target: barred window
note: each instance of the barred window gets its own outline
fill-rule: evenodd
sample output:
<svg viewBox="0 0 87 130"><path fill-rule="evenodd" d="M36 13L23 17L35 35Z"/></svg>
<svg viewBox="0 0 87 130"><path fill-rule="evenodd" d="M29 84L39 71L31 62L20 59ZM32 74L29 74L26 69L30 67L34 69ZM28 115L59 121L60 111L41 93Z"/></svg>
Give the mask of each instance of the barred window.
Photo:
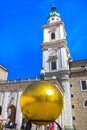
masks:
<svg viewBox="0 0 87 130"><path fill-rule="evenodd" d="M87 90L87 80L83 80L82 82L81 80L81 90L83 91Z"/></svg>
<svg viewBox="0 0 87 130"><path fill-rule="evenodd" d="M56 66L56 62L54 61L55 62L51 62L51 70L56 70L57 69Z"/></svg>

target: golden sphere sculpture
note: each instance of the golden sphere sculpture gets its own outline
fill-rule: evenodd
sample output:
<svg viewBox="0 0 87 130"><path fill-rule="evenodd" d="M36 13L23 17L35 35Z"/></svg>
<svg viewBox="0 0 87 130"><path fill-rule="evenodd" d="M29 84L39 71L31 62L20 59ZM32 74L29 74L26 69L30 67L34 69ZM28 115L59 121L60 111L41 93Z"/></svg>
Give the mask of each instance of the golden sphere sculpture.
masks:
<svg viewBox="0 0 87 130"><path fill-rule="evenodd" d="M56 120L62 111L63 105L63 98L62 94L58 88L54 86L51 82L45 81L39 81L37 82L36 82L28 86L22 94L20 100L20 104L21 110L23 114L28 120L37 125L45 125L50 123L48 122L52 122Z"/></svg>

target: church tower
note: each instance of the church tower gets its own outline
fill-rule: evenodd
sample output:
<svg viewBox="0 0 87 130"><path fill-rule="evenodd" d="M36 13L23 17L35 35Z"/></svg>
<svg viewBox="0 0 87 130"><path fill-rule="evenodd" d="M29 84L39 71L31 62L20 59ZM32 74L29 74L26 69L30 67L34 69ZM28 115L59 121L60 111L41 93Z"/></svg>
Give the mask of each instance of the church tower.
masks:
<svg viewBox="0 0 87 130"><path fill-rule="evenodd" d="M53 6L51 9L51 12L48 17L48 24L44 25L43 28L43 36L42 51L43 51L42 54L43 64L42 62L44 69L45 67L46 77L47 78L53 78L51 77L55 76L57 80L59 78L58 75L59 72L59 75L68 71L66 70L69 70L69 58L70 56L69 51L67 46L66 35L66 34L63 21L61 19L60 14L56 12L56 7Z"/></svg>
<svg viewBox="0 0 87 130"><path fill-rule="evenodd" d="M62 21L59 13L57 13L56 8L54 5L51 9L51 11L48 17L48 23L42 27L43 29L43 43L41 44L42 50L42 65L44 68L46 73L45 78L46 79L54 79L58 80L64 89L64 108L61 119L62 119L62 124L59 125L61 125L63 129L72 130L73 130L72 120L71 103L70 89L69 78L69 67L70 53L68 47L67 48L66 34L64 26L64 22Z"/></svg>

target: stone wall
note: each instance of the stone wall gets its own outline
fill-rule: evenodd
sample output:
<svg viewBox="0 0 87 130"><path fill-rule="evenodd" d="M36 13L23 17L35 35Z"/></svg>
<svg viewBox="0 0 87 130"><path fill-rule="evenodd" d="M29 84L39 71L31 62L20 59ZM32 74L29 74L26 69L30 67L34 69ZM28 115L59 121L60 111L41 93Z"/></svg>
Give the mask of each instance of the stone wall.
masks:
<svg viewBox="0 0 87 130"><path fill-rule="evenodd" d="M0 65L0 81L5 80L7 80L8 72L7 71L4 67Z"/></svg>
<svg viewBox="0 0 87 130"><path fill-rule="evenodd" d="M87 130L87 105L85 108L84 103L84 101L87 100L87 89L83 91L81 88L81 80L87 80L87 73L86 68L87 68L86 66L82 68L80 66L82 65L82 61L80 62L80 61L75 64L75 62L73 63L72 63L71 67L72 65L70 76L70 80L69 78L70 83L71 99L72 108L72 112L73 124L76 129L77 130ZM84 61L84 64L87 65L87 61ZM72 70L73 68L73 72Z"/></svg>

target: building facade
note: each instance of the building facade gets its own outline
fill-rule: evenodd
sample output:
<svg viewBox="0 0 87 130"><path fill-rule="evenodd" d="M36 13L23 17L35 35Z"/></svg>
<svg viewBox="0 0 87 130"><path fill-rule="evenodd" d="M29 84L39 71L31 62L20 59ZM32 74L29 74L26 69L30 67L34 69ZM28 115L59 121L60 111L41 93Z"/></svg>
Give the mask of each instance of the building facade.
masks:
<svg viewBox="0 0 87 130"><path fill-rule="evenodd" d="M72 61L72 59L70 55L70 52L67 45L66 34L64 23L61 19L60 14L56 12L56 7L53 6L50 13L48 17L47 25L43 25L43 43L41 44L42 52L42 66L45 70L45 80L51 80L49 81L55 80L55 82L57 81L61 84L61 88L64 98L64 107L62 112L60 116L57 120L58 124L59 123L63 130L86 130L87 128L87 113L86 115L87 109L87 60L77 61ZM9 118L13 121L14 121L18 124L17 126L19 130L23 119L23 117L20 108L20 97L22 92L25 87L33 82L37 82L35 81L31 81L29 78L26 82L26 80L16 81L9 81L8 82L7 77L8 73L6 69L2 66L0 66L0 113L3 118ZM36 129L36 126L32 127ZM55 125L54 129L57 129ZM7 80L7 81L3 81L6 80Z"/></svg>
<svg viewBox="0 0 87 130"><path fill-rule="evenodd" d="M45 69L46 75L45 79L52 79L54 76L58 81L59 79L60 83L63 87L65 92L64 93L64 109L62 114L63 118L63 120L62 124L61 124L63 128L73 129L72 118L71 105L70 92L69 75L69 65L70 53L67 46L66 35L66 34L63 21L62 21L60 16L56 11L56 7L53 6L51 9L51 11L48 17L48 24L44 25L43 28L43 32L44 37L43 42L41 46L42 46L43 63L42 64Z"/></svg>
<svg viewBox="0 0 87 130"><path fill-rule="evenodd" d="M87 80L87 60L82 60L80 61L74 61L70 63L70 76L69 80L70 84L71 102L72 108L72 116L74 127L78 130L86 130L87 128L87 123L86 125L87 119L87 113L86 115L87 107L87 82L86 84Z"/></svg>

